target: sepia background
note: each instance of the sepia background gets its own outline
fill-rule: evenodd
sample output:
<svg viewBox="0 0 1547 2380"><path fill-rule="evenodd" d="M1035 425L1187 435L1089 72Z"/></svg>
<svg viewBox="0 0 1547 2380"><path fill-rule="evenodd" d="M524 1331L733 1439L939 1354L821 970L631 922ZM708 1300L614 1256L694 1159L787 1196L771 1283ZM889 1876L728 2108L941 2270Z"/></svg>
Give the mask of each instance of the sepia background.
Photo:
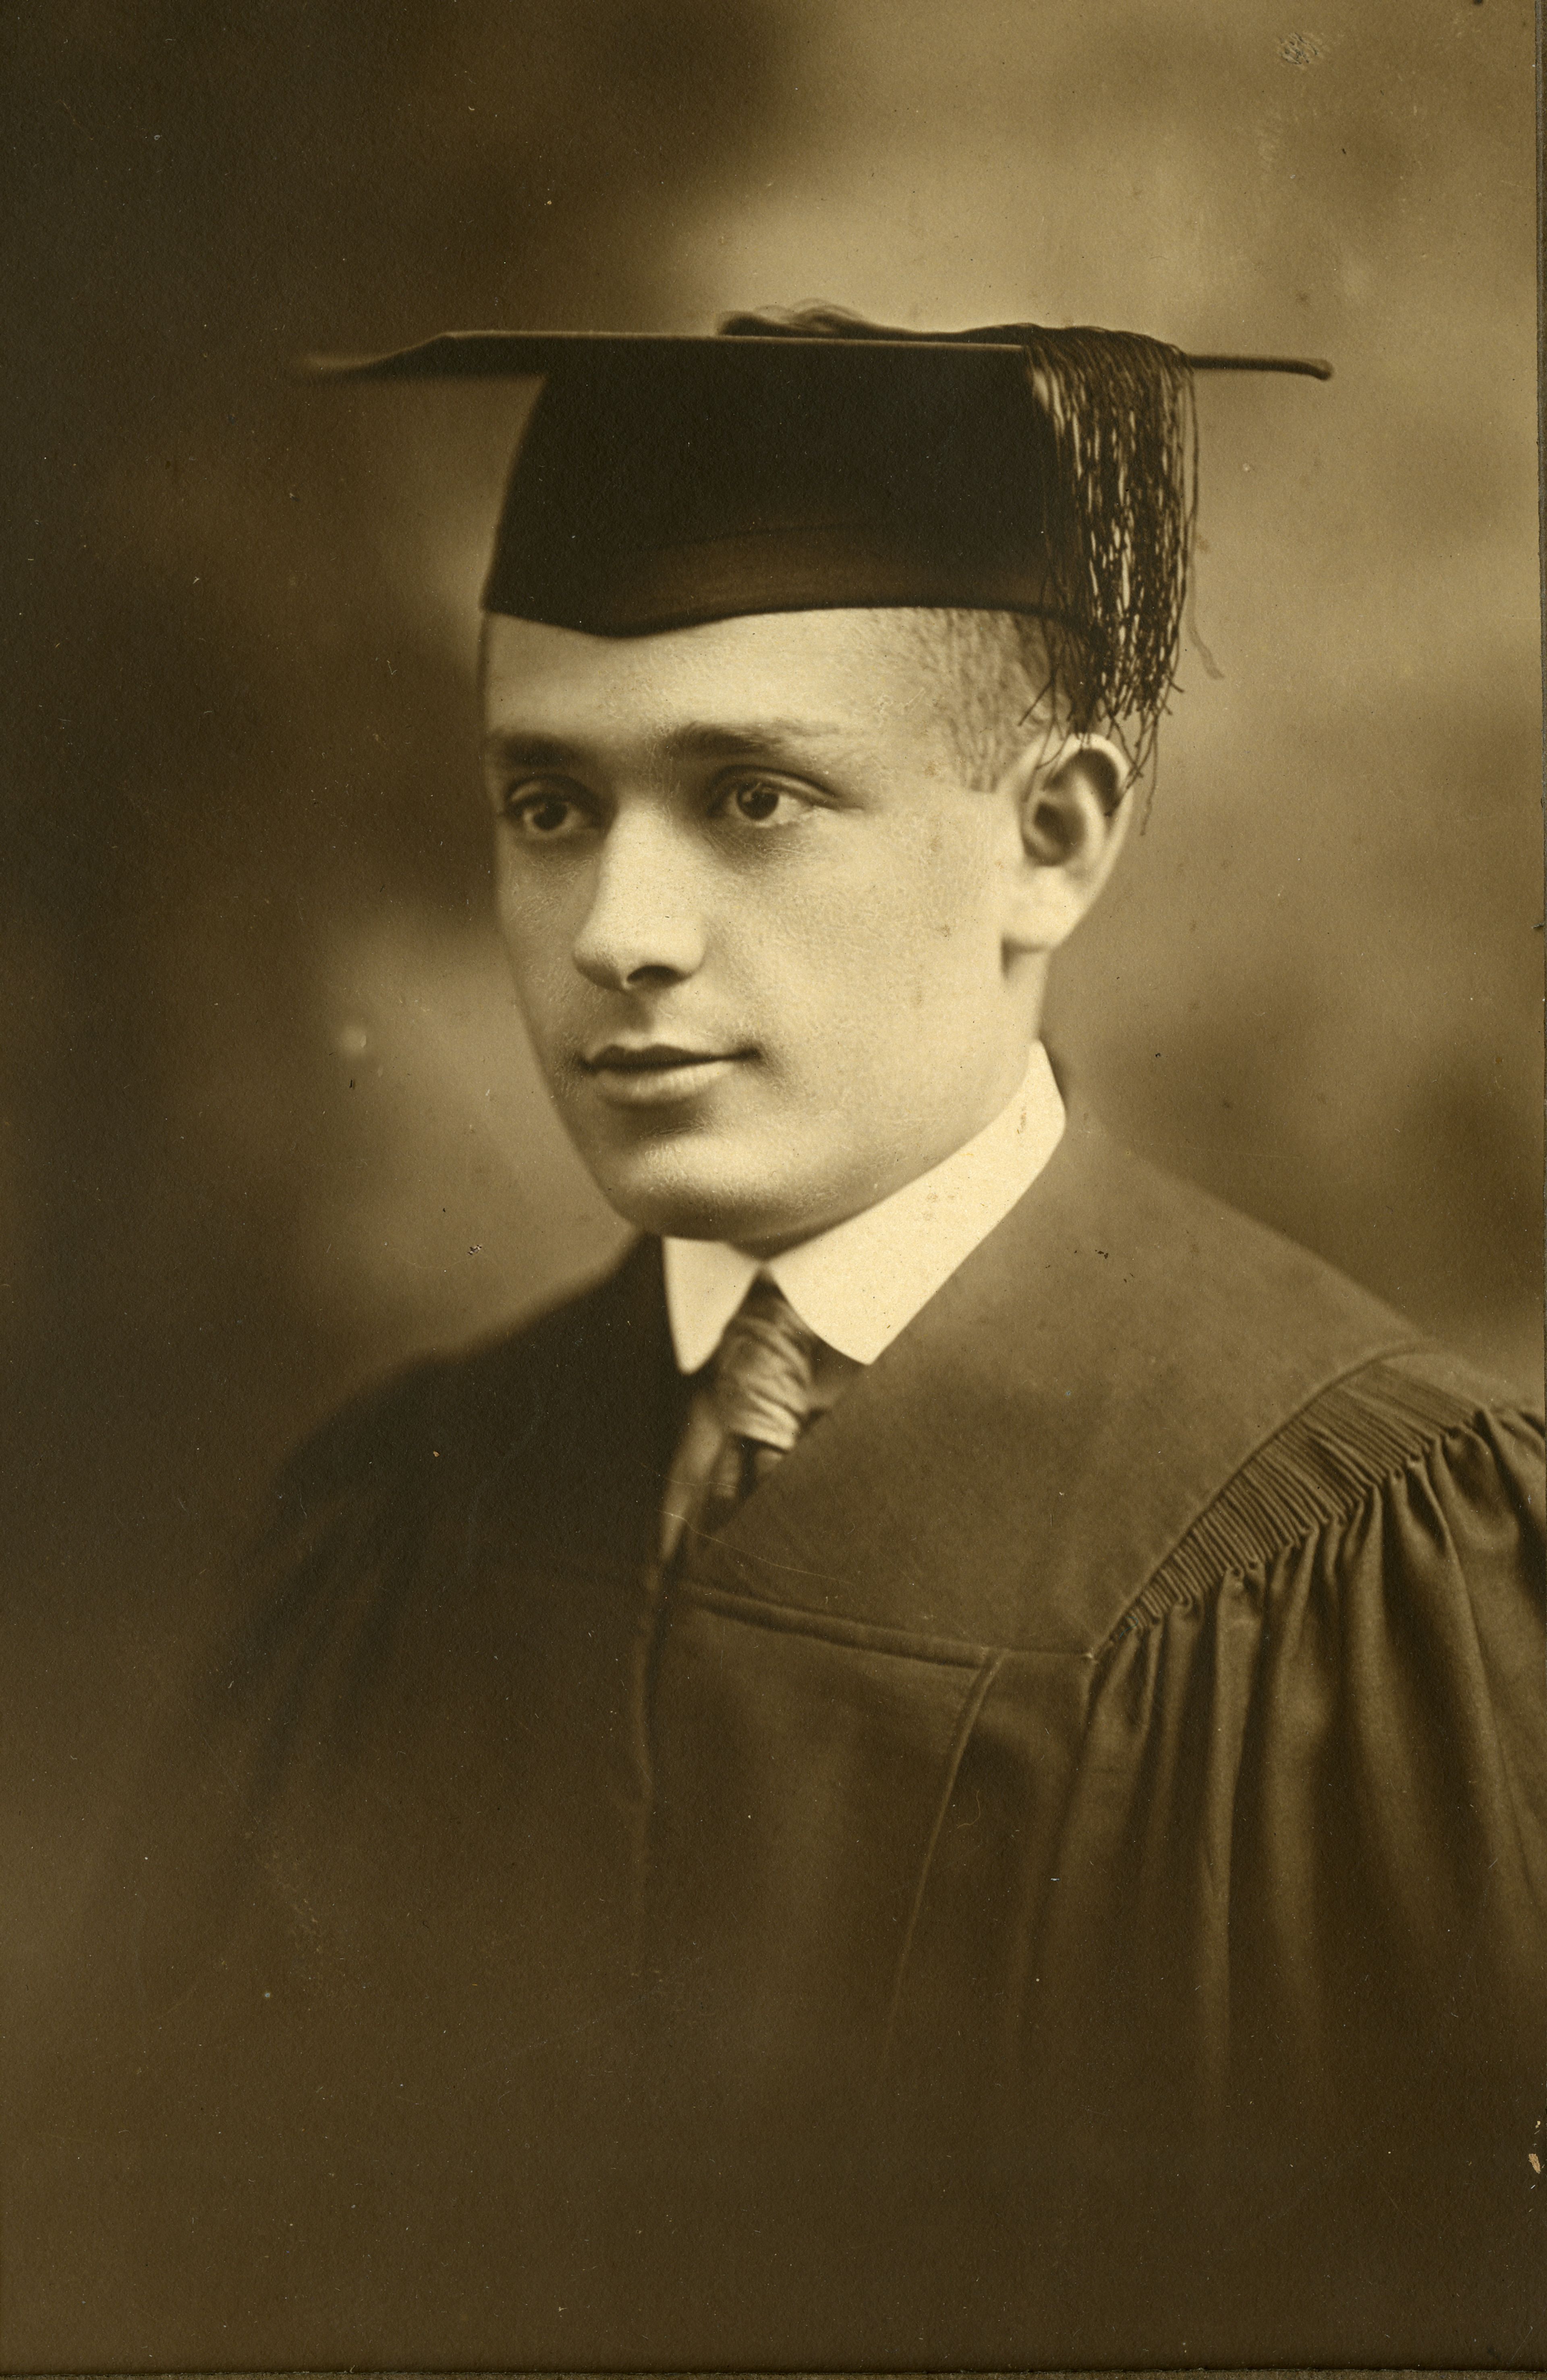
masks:
<svg viewBox="0 0 1547 2380"><path fill-rule="evenodd" d="M1186 346L1327 355L1334 382L1207 381L1196 601L1149 824L1060 973L1052 1036L1083 1087L1129 1140L1299 1238L1526 1388L1541 1372L1540 864L1531 12L1522 0L410 0L347 9L292 0L59 0L6 13L7 601L0 1012L5 1659L12 1688L3 1848L20 1978L42 1988L139 1743L230 1611L223 1553L268 1471L298 1432L372 1372L518 1314L602 1261L620 1239L536 1091L492 933L471 668L477 590L521 389L317 389L286 377L298 352L393 347L453 325L705 329L723 309L826 298L917 327L1017 318L1134 326Z"/></svg>

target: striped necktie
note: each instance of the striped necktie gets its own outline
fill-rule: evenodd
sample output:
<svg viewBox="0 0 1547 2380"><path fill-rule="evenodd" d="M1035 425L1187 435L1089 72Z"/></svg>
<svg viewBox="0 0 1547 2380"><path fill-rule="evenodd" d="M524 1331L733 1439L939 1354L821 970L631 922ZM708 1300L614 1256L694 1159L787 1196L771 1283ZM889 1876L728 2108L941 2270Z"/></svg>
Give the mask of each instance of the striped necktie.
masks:
<svg viewBox="0 0 1547 2380"><path fill-rule="evenodd" d="M685 1518L678 1558L684 1572L691 1569L694 1548L719 1535L743 1503L798 1440L811 1415L817 1342L771 1279L759 1274L722 1336L713 1362L710 1393L714 1416L722 1436L695 1507Z"/></svg>

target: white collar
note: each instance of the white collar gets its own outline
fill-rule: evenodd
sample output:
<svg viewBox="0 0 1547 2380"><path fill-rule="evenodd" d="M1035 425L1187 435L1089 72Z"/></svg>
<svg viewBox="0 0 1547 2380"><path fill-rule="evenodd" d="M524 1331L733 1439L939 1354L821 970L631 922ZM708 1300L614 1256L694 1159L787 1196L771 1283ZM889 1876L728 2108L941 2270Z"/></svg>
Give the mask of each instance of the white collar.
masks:
<svg viewBox="0 0 1547 2380"><path fill-rule="evenodd" d="M943 1161L876 1205L763 1264L726 1244L668 1238L664 1243L665 1292L678 1368L691 1374L707 1361L758 1271L770 1274L806 1326L837 1351L862 1364L875 1361L1025 1192L1050 1158L1064 1130L1064 1108L1041 1041L1033 1043L1021 1087L992 1123Z"/></svg>

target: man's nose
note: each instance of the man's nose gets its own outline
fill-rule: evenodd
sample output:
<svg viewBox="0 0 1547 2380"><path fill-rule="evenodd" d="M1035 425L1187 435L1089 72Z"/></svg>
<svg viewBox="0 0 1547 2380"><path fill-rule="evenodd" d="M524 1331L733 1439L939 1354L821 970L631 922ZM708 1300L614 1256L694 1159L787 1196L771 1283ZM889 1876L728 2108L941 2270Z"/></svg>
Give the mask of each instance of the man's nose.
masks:
<svg viewBox="0 0 1547 2380"><path fill-rule="evenodd" d="M652 979L677 980L695 974L706 954L702 906L694 896L692 871L680 840L662 823L647 817L615 820L603 846L588 909L574 942L575 966L592 982L608 990L636 987Z"/></svg>

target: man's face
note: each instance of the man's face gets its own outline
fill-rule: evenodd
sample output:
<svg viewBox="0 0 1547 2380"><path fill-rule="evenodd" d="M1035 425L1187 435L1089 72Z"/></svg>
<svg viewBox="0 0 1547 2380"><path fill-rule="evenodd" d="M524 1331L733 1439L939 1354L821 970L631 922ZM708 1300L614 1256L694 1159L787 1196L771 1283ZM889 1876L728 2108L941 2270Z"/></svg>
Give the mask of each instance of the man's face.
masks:
<svg viewBox="0 0 1547 2380"><path fill-rule="evenodd" d="M610 1204L650 1232L728 1239L765 1255L864 1208L941 1160L994 1116L1016 1087L1034 1026L1040 971L1005 948L1006 892L1022 861L1015 800L965 785L937 692L911 639L885 612L822 612L743 617L667 634L613 639L492 616L484 648L488 777L496 820L499 910L526 1021L562 1118Z"/></svg>

